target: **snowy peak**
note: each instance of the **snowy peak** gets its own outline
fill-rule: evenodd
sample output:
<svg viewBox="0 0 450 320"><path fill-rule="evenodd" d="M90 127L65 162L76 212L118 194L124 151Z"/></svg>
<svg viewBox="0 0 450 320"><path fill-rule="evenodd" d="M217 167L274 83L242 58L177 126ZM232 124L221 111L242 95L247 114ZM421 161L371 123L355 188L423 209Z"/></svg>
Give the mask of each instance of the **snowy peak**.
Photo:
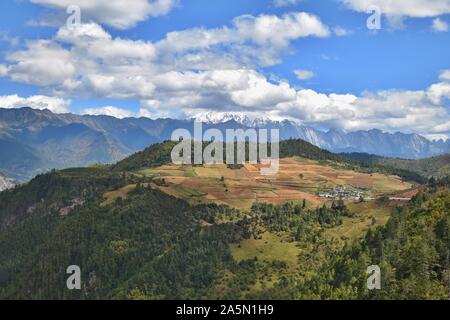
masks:
<svg viewBox="0 0 450 320"><path fill-rule="evenodd" d="M7 177L3 174L0 171L0 192L14 187L15 185L15 184L14 180Z"/></svg>
<svg viewBox="0 0 450 320"><path fill-rule="evenodd" d="M230 121L234 121L239 124L249 127L259 127L266 126L272 123L278 123L278 121L274 121L267 117L262 117L255 115L239 112L209 112L205 113L200 113L192 117L193 120L205 123L212 124L220 124L225 123Z"/></svg>
<svg viewBox="0 0 450 320"><path fill-rule="evenodd" d="M340 129L331 129L326 132L310 127L304 125L296 121L288 120L273 120L269 118L263 118L244 113L225 112L221 113L214 112L210 112L196 116L195 120L211 124L228 124L232 126L231 122L252 128L280 129L280 140L292 139L302 139L324 149L334 152L360 152L379 155L382 156L414 159L430 157L443 154L450 152L450 143L440 142L432 142L424 137L417 134L393 133L388 133L378 129L374 129L365 131L346 132Z"/></svg>
<svg viewBox="0 0 450 320"><path fill-rule="evenodd" d="M243 113L232 113L226 112L222 113L214 112L208 112L206 113L200 113L194 116L193 120L205 123L212 124L216 124L223 123L234 120L238 123L245 125L248 125L251 121L250 117Z"/></svg>

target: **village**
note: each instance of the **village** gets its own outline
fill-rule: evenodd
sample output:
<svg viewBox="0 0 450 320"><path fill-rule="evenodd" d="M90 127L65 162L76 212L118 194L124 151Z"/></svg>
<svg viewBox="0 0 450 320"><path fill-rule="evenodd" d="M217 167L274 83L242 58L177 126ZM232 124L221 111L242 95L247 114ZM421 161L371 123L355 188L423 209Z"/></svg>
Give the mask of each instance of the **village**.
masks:
<svg viewBox="0 0 450 320"><path fill-rule="evenodd" d="M337 186L332 190L319 192L318 195L319 197L324 198L335 200L348 200L346 201L355 200L359 200L364 199L364 191L359 189L348 189L344 186L341 185Z"/></svg>

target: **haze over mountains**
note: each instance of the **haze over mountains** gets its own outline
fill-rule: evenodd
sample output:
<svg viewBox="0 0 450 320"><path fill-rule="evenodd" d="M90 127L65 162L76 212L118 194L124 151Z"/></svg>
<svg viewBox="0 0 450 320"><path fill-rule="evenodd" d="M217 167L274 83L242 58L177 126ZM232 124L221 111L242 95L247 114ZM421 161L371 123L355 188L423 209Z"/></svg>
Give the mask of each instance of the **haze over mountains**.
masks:
<svg viewBox="0 0 450 320"><path fill-rule="evenodd" d="M193 120L187 120L135 118L118 119L110 116L95 116L68 114L55 114L47 110L37 110L29 108L15 109L0 109L0 170L10 177L24 182L41 172L54 168L85 166L96 163L113 163L152 144L170 139L173 131L179 128L193 130ZM398 133L392 134L378 130L347 132L336 130L322 131L289 121L251 120L246 116L229 114L221 117L208 116L204 125L204 130L213 127L221 130L253 127L257 128L280 129L280 139L299 138L333 152L362 152L383 156L416 159L450 153L450 141L438 141L432 142L419 135Z"/></svg>

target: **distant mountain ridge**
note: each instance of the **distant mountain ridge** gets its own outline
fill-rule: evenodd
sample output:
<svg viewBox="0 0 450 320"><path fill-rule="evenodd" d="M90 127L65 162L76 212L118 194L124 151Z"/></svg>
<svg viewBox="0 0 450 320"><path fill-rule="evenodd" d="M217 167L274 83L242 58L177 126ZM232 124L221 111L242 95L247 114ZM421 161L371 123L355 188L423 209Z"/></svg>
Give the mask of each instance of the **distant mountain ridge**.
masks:
<svg viewBox="0 0 450 320"><path fill-rule="evenodd" d="M280 129L280 139L284 140L291 139L302 139L319 147L335 153L346 153L359 152L388 157L410 159L420 159L437 156L450 153L450 140L444 141L430 141L424 137L417 134L391 133L387 133L377 129L366 131L345 132L341 130L333 129L325 132L294 122L286 120L281 121L259 120L250 120L246 119L245 124L252 127L260 127L262 124L266 129ZM229 120L233 121L240 122L235 120Z"/></svg>
<svg viewBox="0 0 450 320"><path fill-rule="evenodd" d="M261 127L268 128L280 129L280 138L283 140L300 138L321 148L337 153L365 153L388 157L410 159L420 159L437 156L450 153L450 140L430 141L424 137L417 134L389 133L376 129L365 131L361 130L352 132L344 132L343 130L333 129L327 131L323 131L310 127L304 125L299 122L288 120L274 121L267 118L251 118L244 113L210 113L195 116L196 120L212 124L217 124L234 121L245 126L255 128Z"/></svg>
<svg viewBox="0 0 450 320"><path fill-rule="evenodd" d="M133 118L119 119L108 116L95 116L68 114L55 114L47 110L37 110L29 108L15 109L0 109L0 169L9 176L20 181L25 181L42 172L54 168L58 169L72 167L85 166L96 163L114 163L150 145L170 139L173 131L180 128L192 131L194 119L188 120ZM290 121L274 121L267 119L251 119L244 115L226 114L215 117L211 115L205 118L204 130L215 128L220 130L256 128L279 129L281 139L301 139L332 152L363 152L383 156L416 159L450 153L450 142L432 142L418 135L398 133L394 134L384 133L379 130L362 131L346 133L342 131L332 130L325 132Z"/></svg>
<svg viewBox="0 0 450 320"><path fill-rule="evenodd" d="M426 178L434 177L435 178L440 179L450 175L450 154L419 160L410 160L389 158L361 153L344 153L340 155L351 160L370 165L382 165L415 172Z"/></svg>

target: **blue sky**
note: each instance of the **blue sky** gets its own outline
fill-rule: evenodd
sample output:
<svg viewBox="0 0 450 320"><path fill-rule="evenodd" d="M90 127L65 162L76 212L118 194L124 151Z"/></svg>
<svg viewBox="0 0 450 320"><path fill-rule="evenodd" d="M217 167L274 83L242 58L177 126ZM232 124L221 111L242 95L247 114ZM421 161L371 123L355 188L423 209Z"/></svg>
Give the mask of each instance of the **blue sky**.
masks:
<svg viewBox="0 0 450 320"><path fill-rule="evenodd" d="M210 112L218 113L231 112L299 121L315 127L353 130L377 128L387 131L415 132L431 138L450 136L449 98L450 94L450 0L397 0L393 7L388 0L301 0L243 0L239 1L205 0L136 0L132 1L78 0L8 0L0 2L0 103L2 107L20 107L27 105L37 108L48 108L53 111L124 116L171 117L191 117ZM368 30L366 22L370 15L367 11L368 4L375 4L382 14L381 30ZM81 24L78 29L68 28L66 8L71 3L81 8Z"/></svg>

